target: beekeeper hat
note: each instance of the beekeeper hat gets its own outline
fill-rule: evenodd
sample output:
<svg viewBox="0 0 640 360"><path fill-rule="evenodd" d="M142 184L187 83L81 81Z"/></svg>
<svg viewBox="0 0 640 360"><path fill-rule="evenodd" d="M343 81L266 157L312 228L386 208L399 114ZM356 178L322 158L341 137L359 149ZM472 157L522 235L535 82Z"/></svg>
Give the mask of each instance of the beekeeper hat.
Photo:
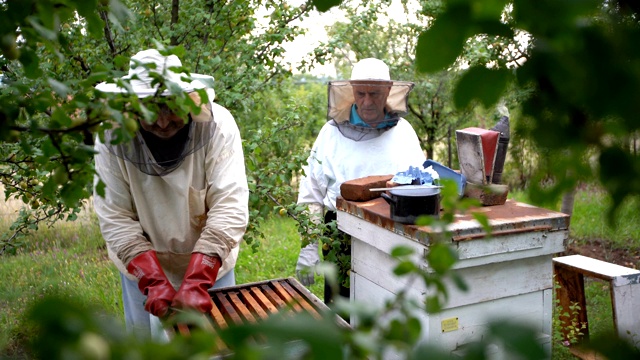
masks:
<svg viewBox="0 0 640 360"><path fill-rule="evenodd" d="M391 80L388 66L382 61L378 59L372 58L366 58L355 64L353 68L350 80L352 81L363 80L385 81L389 81Z"/></svg>
<svg viewBox="0 0 640 360"><path fill-rule="evenodd" d="M212 76L193 73L187 74L183 72L181 60L175 55L162 55L157 49L149 49L138 52L130 60L130 68L127 75L120 78L121 81L100 83L95 86L96 90L107 93L134 94L140 99L155 95L160 88L160 84L164 82L165 90L158 96L168 96L187 92L194 102L201 105L201 111L197 114L192 112L191 115L194 121L209 121L211 116L210 103L200 104L201 98L195 90L205 88L209 102L213 101L215 97L215 92L212 86L214 78Z"/></svg>
<svg viewBox="0 0 640 360"><path fill-rule="evenodd" d="M119 134L111 129L105 131L103 143L108 151L115 155L132 164L143 173L154 176L166 176L182 165L185 158L210 143L216 132L217 123L213 119L212 102L215 95L211 86L214 77L203 75L183 72L182 63L178 57L174 55L166 56L154 49L137 52L130 60L130 68L128 74L122 77L118 81L110 83L104 82L95 86L96 90L107 93L130 94L142 99L157 95L162 96L176 95L186 93L198 105L200 101L200 95L194 90L205 89L207 93L209 101L200 105L200 111L196 114L192 111L189 116L193 121L186 128L187 133L179 153L171 154L173 158L161 157L152 154L149 148L150 141L145 139L139 130L130 141L118 142Z"/></svg>
<svg viewBox="0 0 640 360"><path fill-rule="evenodd" d="M406 115L408 112L408 95L414 86L414 82L391 80L389 68L383 61L375 58L366 58L356 63L353 67L350 80L345 80L329 81L328 86L328 120L332 119L339 123L348 122L351 112L351 108L355 101L353 93L353 85L363 82L366 82L368 86L376 85L388 87L390 86L390 90L386 105L386 110L389 115L396 118Z"/></svg>
<svg viewBox="0 0 640 360"><path fill-rule="evenodd" d="M130 68L127 74L119 79L127 81L118 81L114 83L106 82L99 83L95 88L101 92L112 93L125 93L134 94L141 98L143 98L154 95L158 90L161 82L164 82L166 88L162 93L157 95L166 96L182 92L189 93L199 89L206 89L211 101L215 95L211 86L214 79L212 76L192 73L188 75L182 71L182 63L176 55L162 55L157 49L149 49L138 52L130 60Z"/></svg>

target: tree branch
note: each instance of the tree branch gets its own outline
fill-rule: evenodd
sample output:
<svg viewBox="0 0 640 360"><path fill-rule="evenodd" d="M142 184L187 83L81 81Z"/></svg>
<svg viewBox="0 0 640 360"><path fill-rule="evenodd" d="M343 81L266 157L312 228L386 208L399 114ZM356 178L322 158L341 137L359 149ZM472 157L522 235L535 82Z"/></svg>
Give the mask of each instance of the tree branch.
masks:
<svg viewBox="0 0 640 360"><path fill-rule="evenodd" d="M103 10L99 10L99 14L104 23L104 32L105 38L110 50L112 58L116 56L116 47L114 42L110 25L108 18L107 12Z"/></svg>

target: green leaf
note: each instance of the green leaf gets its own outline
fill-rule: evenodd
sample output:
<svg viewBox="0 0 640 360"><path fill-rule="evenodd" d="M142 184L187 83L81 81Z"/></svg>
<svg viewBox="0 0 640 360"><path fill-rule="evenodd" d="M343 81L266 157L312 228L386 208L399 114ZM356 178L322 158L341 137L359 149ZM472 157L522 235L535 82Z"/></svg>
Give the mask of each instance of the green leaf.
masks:
<svg viewBox="0 0 640 360"><path fill-rule="evenodd" d="M429 29L419 35L416 50L416 61L419 72L433 73L445 69L453 64L461 53L463 49L470 25L469 20L469 9L460 5L452 8L438 18Z"/></svg>
<svg viewBox="0 0 640 360"><path fill-rule="evenodd" d="M57 37L57 32L47 28L48 27L42 26L38 21L37 22L35 17L33 18L28 18L27 20L31 26L35 29L42 38L51 41L55 41Z"/></svg>
<svg viewBox="0 0 640 360"><path fill-rule="evenodd" d="M97 1L95 0L89 0L91 1L83 0L71 0L70 2L74 5L75 5L78 12L81 16L86 17L96 9Z"/></svg>
<svg viewBox="0 0 640 360"><path fill-rule="evenodd" d="M425 354L428 354L428 360L451 360L452 356L450 350L446 350L442 347L437 344L426 342L421 342L417 347L413 348L409 355L408 360L421 360L425 359Z"/></svg>
<svg viewBox="0 0 640 360"><path fill-rule="evenodd" d="M61 200L67 207L71 207L75 206L77 202L86 197L84 193L84 184L80 184L76 182L69 182L64 184L60 193Z"/></svg>
<svg viewBox="0 0 640 360"><path fill-rule="evenodd" d="M399 257L411 255L415 252L412 248L405 246L398 246L393 248L391 252L391 256L398 258Z"/></svg>
<svg viewBox="0 0 640 360"><path fill-rule="evenodd" d="M90 13L85 16L85 18L87 22L87 28L90 34L95 38L99 37L103 32L104 24L104 23L97 13Z"/></svg>
<svg viewBox="0 0 640 360"><path fill-rule="evenodd" d="M121 1L117 0L109 0L109 20L113 22L114 26L119 30L124 30L122 24L126 22L126 20L134 17L132 13Z"/></svg>
<svg viewBox="0 0 640 360"><path fill-rule="evenodd" d="M139 111L142 113L143 117L144 120L150 123L154 122L156 118L155 112L142 105L140 105Z"/></svg>
<svg viewBox="0 0 640 360"><path fill-rule="evenodd" d="M508 82L511 75L508 69L496 69L498 70L489 69L483 66L477 66L471 68L464 74L456 87L454 97L454 101L457 108L465 108L475 99L479 100L486 109L497 103L506 88Z"/></svg>
<svg viewBox="0 0 640 360"><path fill-rule="evenodd" d="M442 304L440 302L439 298L436 296L428 296L426 299L425 304L427 312L432 314L435 313L439 312L442 308Z"/></svg>
<svg viewBox="0 0 640 360"><path fill-rule="evenodd" d="M430 267L434 269L437 273L442 274L449 270L456 262L457 258L455 251L451 249L449 245L442 243L437 243L432 245L427 256L427 259Z"/></svg>
<svg viewBox="0 0 640 360"><path fill-rule="evenodd" d="M416 268L415 264L412 263L414 262L408 261L403 261L398 264L393 270L394 274L398 276L404 275L409 273L415 270Z"/></svg>
<svg viewBox="0 0 640 360"><path fill-rule="evenodd" d="M436 218L430 215L421 215L417 217L415 223L418 226L429 226L433 224L436 220Z"/></svg>
<svg viewBox="0 0 640 360"><path fill-rule="evenodd" d="M397 319L393 319L390 324L389 329L387 336L388 340L402 340L406 338L405 325L402 323Z"/></svg>
<svg viewBox="0 0 640 360"><path fill-rule="evenodd" d="M321 12L325 12L327 11L333 7L338 5L343 1L341 0L313 0L313 3L317 10Z"/></svg>
<svg viewBox="0 0 640 360"><path fill-rule="evenodd" d="M491 233L491 227L489 223L488 216L487 218L486 214L477 212L472 212L472 217L478 221L481 225L486 233Z"/></svg>
<svg viewBox="0 0 640 360"><path fill-rule="evenodd" d="M67 84L60 82L52 78L47 79L53 91L55 91L60 97L65 98L66 98L70 91L70 89L67 85Z"/></svg>
<svg viewBox="0 0 640 360"><path fill-rule="evenodd" d="M420 320L414 317L410 317L412 318L409 318L406 324L406 330L408 333L412 341L419 339L421 332L421 324Z"/></svg>
<svg viewBox="0 0 640 360"><path fill-rule="evenodd" d="M508 321L494 321L488 326L492 335L500 339L507 349L519 354L527 354L527 358L532 359L543 359L547 357L544 349L540 343L536 339L536 330L529 325L521 324Z"/></svg>
<svg viewBox="0 0 640 360"><path fill-rule="evenodd" d="M53 156L58 154L58 150L52 143L50 139L51 138L47 138L42 142L41 147L42 153L44 158L49 158Z"/></svg>
<svg viewBox="0 0 640 360"><path fill-rule="evenodd" d="M123 69L128 67L129 65L129 61L130 61L129 57L121 55L117 55L114 59L113 61L116 67L120 69Z"/></svg>
<svg viewBox="0 0 640 360"><path fill-rule="evenodd" d="M225 343L230 344L240 351L247 346L241 346L252 336L263 336L267 344L266 348L277 349L282 346L290 346L292 340L299 340L308 346L315 358L322 359L337 359L342 357L343 353L341 338L342 331L338 328L331 316L327 316L317 320L306 313L301 313L286 317L275 315L270 317L264 321L251 325L232 326L219 332ZM283 358L280 356L267 356L264 358ZM242 356L238 358L247 358Z"/></svg>
<svg viewBox="0 0 640 360"><path fill-rule="evenodd" d="M67 113L62 108L58 107L53 110L51 117L52 122L63 126L66 127L71 126L72 122Z"/></svg>
<svg viewBox="0 0 640 360"><path fill-rule="evenodd" d="M480 1L473 1L472 4L473 19L487 19L492 18L499 19L504 11L507 1L505 0L484 0Z"/></svg>
<svg viewBox="0 0 640 360"><path fill-rule="evenodd" d="M469 290L468 286L464 280L465 279L456 272L451 272L451 277L454 283L458 289L465 292Z"/></svg>
<svg viewBox="0 0 640 360"><path fill-rule="evenodd" d="M42 71L39 66L40 61L36 53L32 50L28 48L22 48L19 59L22 64L24 68L25 74L29 79L36 79L42 76Z"/></svg>

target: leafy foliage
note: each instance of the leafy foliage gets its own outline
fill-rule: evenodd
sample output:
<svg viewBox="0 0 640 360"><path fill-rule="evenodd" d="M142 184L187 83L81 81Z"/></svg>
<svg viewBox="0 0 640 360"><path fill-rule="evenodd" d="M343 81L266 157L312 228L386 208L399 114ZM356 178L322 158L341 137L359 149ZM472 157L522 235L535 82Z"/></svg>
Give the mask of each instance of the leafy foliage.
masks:
<svg viewBox="0 0 640 360"><path fill-rule="evenodd" d="M28 313L28 318L24 325L37 328L37 336L32 340L31 349L36 358L61 359L77 358L88 359L168 359L181 358L194 359L207 358L217 347L218 340L223 340L232 353L225 351L226 358L235 359L257 359L340 358L363 359L380 354L386 349L407 353L409 359L420 359L429 353L429 358L442 359L454 359L451 354L430 343L417 343L421 325L412 312L416 310L415 304L398 302L404 300L403 296L388 304L382 314L362 307L353 310L363 321L359 332L335 324L333 313L329 312L318 320L304 313L290 316L274 315L259 323L250 325L231 325L215 334L208 332L202 318L188 314L182 317L181 322L190 326L190 336L175 336L170 343L164 344L136 338L121 331L119 324L67 296L57 295L46 297L32 306ZM489 330L482 341L471 343L465 353L454 358L471 359L483 358L491 351L491 344L500 343L505 345L509 354L519 358L535 360L547 358L547 354L536 339L535 331L524 325L508 321L499 321L490 323ZM376 333L374 325L382 319L389 319L381 334ZM634 356L638 353L621 343L625 356ZM609 350L608 354L621 354Z"/></svg>
<svg viewBox="0 0 640 360"><path fill-rule="evenodd" d="M629 134L634 134L640 125L636 117L638 101L634 100L635 90L640 82L640 54L635 43L639 29L637 20L639 8L624 1L618 2L585 1L577 3L569 1L538 1L518 0L509 5L508 23L512 29L524 30L531 38L532 46L526 61L515 69L515 80L520 87L534 86L535 91L523 102L523 114L527 120L519 123L519 130L523 135L531 138L539 148L561 154L561 158L541 163L529 190L539 195L536 200L557 198L562 193L574 187L577 181L596 175L610 193L614 202L611 215L627 196L640 196L637 149L631 144ZM419 68L424 71L434 72L452 64L461 53L461 41L475 34L504 35L506 30L501 22L506 1L469 1L449 1L445 10L433 26L420 36L419 50L416 55ZM458 85L477 89L486 88L503 89L506 75L501 71L488 72L483 70L484 76ZM452 42L443 56L428 54L422 49L437 45L446 35ZM460 97L459 105L465 104L470 92L459 87L456 92ZM586 155L592 155L591 150L596 152L597 162L585 161ZM485 103L495 102L498 97L494 94L484 98ZM540 181L550 176L553 182ZM455 17L455 29L451 24Z"/></svg>
<svg viewBox="0 0 640 360"><path fill-rule="evenodd" d="M300 170L306 164L308 149L301 143L290 137L290 133L296 129L302 127L305 120L300 118L299 113L300 107L294 104L289 104L281 118L269 119L270 123L258 129L250 131L248 135L244 137L245 156L250 186L250 223L248 227L248 232L244 239L256 249L259 243L255 236L262 236L258 226L264 219L272 213L272 209L284 210L283 214L288 214L300 222L301 226L305 228L309 227L308 218L304 216L303 209L295 204L297 190L295 186ZM283 161L273 161L279 158Z"/></svg>
<svg viewBox="0 0 640 360"><path fill-rule="evenodd" d="M118 142L127 140L137 128L136 115L153 120L155 110L140 104L135 97L108 97L94 91L94 86L101 81L111 81L127 72L130 55L140 50L153 47L182 58L185 72L213 74L216 78L217 101L235 112L249 111L251 103L246 95L268 90L290 74L290 67L279 61L284 51L283 44L303 32L291 22L306 16L310 7L282 7L275 3L257 1L224 3L209 1L81 1L65 0L53 2L46 0L16 1L10 0L0 3L0 37L2 41L2 55L0 59L0 136L4 141L0 146L0 178L6 197L20 199L29 205L22 210L11 231L0 238L0 254L14 251L20 237L41 224L64 219L73 220L78 210L92 193L93 169L93 139L103 134L106 129L116 128ZM185 112L195 104L183 96L174 110ZM312 58L306 64L310 66L318 59ZM97 183L99 194L103 184Z"/></svg>

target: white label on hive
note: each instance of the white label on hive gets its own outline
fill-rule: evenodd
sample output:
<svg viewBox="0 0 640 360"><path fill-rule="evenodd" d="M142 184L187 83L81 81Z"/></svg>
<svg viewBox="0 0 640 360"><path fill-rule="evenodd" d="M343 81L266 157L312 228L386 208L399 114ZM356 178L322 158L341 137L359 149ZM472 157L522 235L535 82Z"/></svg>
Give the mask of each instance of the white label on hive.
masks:
<svg viewBox="0 0 640 360"><path fill-rule="evenodd" d="M458 330L458 318L456 317L454 318L443 319L441 322L441 329L443 333Z"/></svg>

